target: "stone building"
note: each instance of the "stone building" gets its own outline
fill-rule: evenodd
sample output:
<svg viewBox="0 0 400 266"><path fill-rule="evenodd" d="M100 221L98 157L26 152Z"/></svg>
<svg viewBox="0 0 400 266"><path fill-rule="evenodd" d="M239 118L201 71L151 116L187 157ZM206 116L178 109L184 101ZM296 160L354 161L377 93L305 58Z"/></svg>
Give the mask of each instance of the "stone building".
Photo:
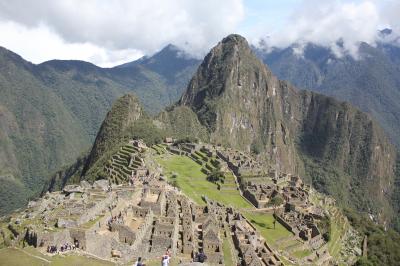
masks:
<svg viewBox="0 0 400 266"><path fill-rule="evenodd" d="M248 266L251 265L283 265L278 258L268 246L255 229L252 225L239 214L233 214L230 216L231 222L231 230L233 233L233 240L234 244L240 255L242 259L242 265Z"/></svg>
<svg viewBox="0 0 400 266"><path fill-rule="evenodd" d="M201 225L202 230L203 250L205 254L206 254L208 258L209 263L223 264L222 241L219 234L220 229L217 220L215 216L210 214Z"/></svg>

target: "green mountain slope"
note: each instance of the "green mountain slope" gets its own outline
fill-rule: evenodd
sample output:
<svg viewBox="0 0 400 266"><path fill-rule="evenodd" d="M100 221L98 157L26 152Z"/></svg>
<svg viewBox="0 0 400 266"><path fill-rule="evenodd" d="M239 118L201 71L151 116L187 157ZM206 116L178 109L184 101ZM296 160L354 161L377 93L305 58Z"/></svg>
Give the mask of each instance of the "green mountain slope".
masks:
<svg viewBox="0 0 400 266"><path fill-rule="evenodd" d="M84 134L84 130L71 114L65 105L53 91L47 87L33 73L35 66L25 61L20 57L1 48L0 53L1 66L0 71L0 126L1 130L0 137L0 169L2 175L13 176L17 182L24 186L26 193L14 194L15 202L21 202L31 196L42 186L43 178L49 171L54 171L62 165L74 160L77 154L91 140ZM1 213L11 210L7 205L1 208ZM7 193L0 193L1 197L5 197ZM8 189L2 185L2 190ZM6 200L13 201L12 197Z"/></svg>
<svg viewBox="0 0 400 266"><path fill-rule="evenodd" d="M171 46L151 57L142 59L127 65L109 69L101 68L87 62L55 60L36 65L30 63L8 50L0 47L0 176L9 183L15 185L3 186L0 195L0 201L13 203L0 205L0 215L20 206L30 197L40 192L44 182L49 174L74 161L78 156L87 151L95 137L104 116L116 98L130 92L135 92L150 113L156 113L165 106L178 99L178 92L183 90L198 60L182 57L177 49ZM14 186L18 192L20 187L26 193L18 193L6 199L6 190ZM166 73L161 66L168 62L172 65Z"/></svg>
<svg viewBox="0 0 400 266"><path fill-rule="evenodd" d="M312 90L350 102L364 111L371 114L381 125L395 144L400 145L400 69L399 65L400 59L400 48L396 45L388 43L380 43L375 47L362 42L359 47L359 58L355 59L349 54L339 58L333 54L331 50L314 44L305 45L303 56L294 53L294 46L283 49L274 49L268 52L257 50L259 56L280 79L288 80L298 87Z"/></svg>

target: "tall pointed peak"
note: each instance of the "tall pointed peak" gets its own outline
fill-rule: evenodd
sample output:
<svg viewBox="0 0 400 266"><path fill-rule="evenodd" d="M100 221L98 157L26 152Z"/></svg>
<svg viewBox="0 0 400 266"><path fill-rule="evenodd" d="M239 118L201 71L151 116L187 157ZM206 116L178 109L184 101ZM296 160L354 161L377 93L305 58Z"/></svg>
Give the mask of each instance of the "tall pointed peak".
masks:
<svg viewBox="0 0 400 266"><path fill-rule="evenodd" d="M257 77L263 77L264 81L269 78L272 74L253 52L245 38L237 34L231 34L218 43L206 56L188 86L187 90L183 95L180 102L181 104L190 106L195 109L201 108L205 101L214 100L227 92L233 93L236 90L246 90L262 80ZM253 83L250 85L250 79Z"/></svg>
<svg viewBox="0 0 400 266"><path fill-rule="evenodd" d="M246 39L242 36L238 34L231 34L221 40L221 43L226 44L239 44L247 46L249 46L249 45Z"/></svg>

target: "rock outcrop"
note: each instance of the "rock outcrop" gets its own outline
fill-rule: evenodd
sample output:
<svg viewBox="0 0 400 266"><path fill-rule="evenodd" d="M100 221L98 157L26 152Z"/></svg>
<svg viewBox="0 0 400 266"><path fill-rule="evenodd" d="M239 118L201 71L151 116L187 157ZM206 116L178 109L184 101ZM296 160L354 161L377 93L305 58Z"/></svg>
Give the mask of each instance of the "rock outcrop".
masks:
<svg viewBox="0 0 400 266"><path fill-rule="evenodd" d="M190 83L178 105L190 107L197 116L200 122L209 132L211 141L236 148L249 151L255 146L262 151L267 162L275 165L279 171L304 174L314 181L318 178L323 183L327 171L324 167L331 169L339 176L346 176L341 184L326 188L322 183L320 188L326 192L334 194L345 189L346 200L351 204L355 198L363 195L369 195L369 200L357 202L357 208L377 214L383 221L392 214L388 198L393 182L396 151L376 122L367 115L347 103L309 91L298 90L288 83L279 80L271 72L255 55L244 38L238 35L230 35L222 40L205 58ZM321 170L323 176L317 176L313 173L306 174L307 166L304 161L316 163Z"/></svg>

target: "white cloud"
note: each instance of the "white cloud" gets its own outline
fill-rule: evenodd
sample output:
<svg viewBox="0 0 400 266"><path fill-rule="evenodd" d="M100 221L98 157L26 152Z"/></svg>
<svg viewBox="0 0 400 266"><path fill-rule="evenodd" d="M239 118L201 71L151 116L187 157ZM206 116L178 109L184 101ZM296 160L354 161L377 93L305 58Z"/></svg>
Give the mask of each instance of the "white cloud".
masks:
<svg viewBox="0 0 400 266"><path fill-rule="evenodd" d="M378 36L378 30L388 27L395 29L399 26L398 14L400 14L400 6L399 2L391 1L343 1L337 0L333 1L305 0L293 13L286 23L284 27L278 30L266 29L263 36L268 36L267 41L268 45L278 47L286 47L294 43L302 43L311 42L331 48L334 53L340 57L345 51L357 58L358 52L358 46L361 41L374 45ZM342 42L343 47L336 45L339 40Z"/></svg>
<svg viewBox="0 0 400 266"><path fill-rule="evenodd" d="M141 53L150 54L170 43L180 46L190 53L196 55L201 55L224 36L234 31L244 15L242 0L221 0L217 1L209 0L178 0L164 1L148 0L144 1L124 0L117 1L99 0L46 0L30 1L16 0L10 1L0 0L0 27L1 31L0 44L21 53L31 60L37 62L54 58L79 58L103 65L107 65L118 62L124 58L129 59L136 57ZM19 51L14 47L19 47Z"/></svg>
<svg viewBox="0 0 400 266"><path fill-rule="evenodd" d="M267 2L260 5L264 9L245 13L243 6L250 3L243 0L148 0L144 1L138 0L31 0L0 0L0 45L15 51L27 59L37 63L54 58L63 59L79 59L89 61L102 66L109 66L136 59L144 54L152 54L169 43L173 43L192 55L201 56L225 36L238 30L253 43L268 35L267 43L272 46L285 47L298 42L297 52L300 56L304 42L312 42L329 47L339 57L345 51L357 57L358 42L363 41L373 44L377 37L377 30L389 27L399 34L400 30L400 0L332 0L328 1L310 0L289 1L279 9L280 4ZM274 17L270 7L280 10ZM343 48L336 45L338 40L343 40ZM263 19L269 14L272 19ZM294 9L290 17L290 9Z"/></svg>
<svg viewBox="0 0 400 266"><path fill-rule="evenodd" d="M72 59L88 61L104 67L107 67L126 62L128 60L133 60L143 56L142 52L134 49L114 50L109 50L87 42L83 43L67 43L59 36L44 25L39 25L34 28L29 28L13 22L0 23L0 45L12 50L33 63L40 63L46 60L55 59Z"/></svg>

